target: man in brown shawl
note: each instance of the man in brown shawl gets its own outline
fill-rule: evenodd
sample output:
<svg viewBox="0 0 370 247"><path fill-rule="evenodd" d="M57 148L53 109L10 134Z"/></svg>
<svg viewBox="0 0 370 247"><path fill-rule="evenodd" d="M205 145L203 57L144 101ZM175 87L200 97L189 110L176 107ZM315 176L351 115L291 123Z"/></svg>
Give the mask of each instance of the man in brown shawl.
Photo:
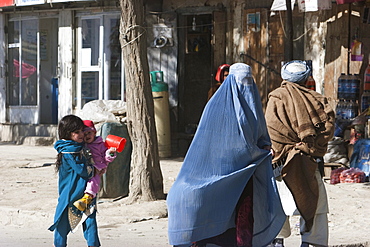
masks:
<svg viewBox="0 0 370 247"><path fill-rule="evenodd" d="M326 192L319 167L323 165L322 158L327 150L327 145L333 136L334 129L335 115L326 98L317 92L306 88L304 84L310 73L310 67L303 61L295 60L285 64L281 70L282 82L280 87L270 93L265 115L274 153L273 164L278 182L278 187L285 213L289 216L279 236L287 238L290 234L289 215L300 213L300 228L302 243L301 247L307 247L311 245L318 247L328 246L328 205Z"/></svg>

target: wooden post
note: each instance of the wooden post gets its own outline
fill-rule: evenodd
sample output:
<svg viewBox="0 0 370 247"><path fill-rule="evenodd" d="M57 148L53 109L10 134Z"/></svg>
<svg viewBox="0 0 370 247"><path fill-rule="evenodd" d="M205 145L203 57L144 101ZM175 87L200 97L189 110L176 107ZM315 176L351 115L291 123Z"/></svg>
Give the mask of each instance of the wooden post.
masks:
<svg viewBox="0 0 370 247"><path fill-rule="evenodd" d="M350 70L351 56L350 52L352 40L351 33L351 27L352 23L351 22L352 4L350 2L348 5L348 38L347 42L348 47L347 51L347 74L350 74Z"/></svg>
<svg viewBox="0 0 370 247"><path fill-rule="evenodd" d="M286 42L285 59L286 61L290 61L293 60L293 27L291 1L292 0L286 0L287 15L286 22L286 35L287 35L286 40L287 44Z"/></svg>

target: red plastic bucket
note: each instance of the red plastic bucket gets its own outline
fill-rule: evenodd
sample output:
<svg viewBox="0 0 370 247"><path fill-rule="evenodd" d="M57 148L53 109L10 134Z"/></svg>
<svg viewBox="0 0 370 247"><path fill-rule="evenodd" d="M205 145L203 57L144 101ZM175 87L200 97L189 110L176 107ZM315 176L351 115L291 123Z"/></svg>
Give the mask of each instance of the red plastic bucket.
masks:
<svg viewBox="0 0 370 247"><path fill-rule="evenodd" d="M124 148L126 143L126 139L118 136L112 135L107 135L105 142L105 146L106 145L108 149L112 147L115 148L118 153L122 152Z"/></svg>

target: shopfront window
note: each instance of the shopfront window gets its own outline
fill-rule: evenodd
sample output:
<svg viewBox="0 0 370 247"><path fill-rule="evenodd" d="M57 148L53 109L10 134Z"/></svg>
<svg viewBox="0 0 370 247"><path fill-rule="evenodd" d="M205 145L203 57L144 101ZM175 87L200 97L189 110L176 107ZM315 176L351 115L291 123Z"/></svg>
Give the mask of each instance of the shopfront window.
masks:
<svg viewBox="0 0 370 247"><path fill-rule="evenodd" d="M121 74L122 68L122 58L121 53L122 55L121 46L119 40L119 31L120 19L113 18L109 20L110 22L110 29L109 42L110 54L108 62L109 64L110 83L109 94L109 98L113 100L126 100L122 95L122 72Z"/></svg>
<svg viewBox="0 0 370 247"><path fill-rule="evenodd" d="M100 30L99 32L100 24L100 20L98 19L83 19L82 22L82 40L83 60L86 65L90 66L94 66L99 65L99 52Z"/></svg>
<svg viewBox="0 0 370 247"><path fill-rule="evenodd" d="M8 47L9 63L8 72L9 70L8 91L8 101L10 105L19 106L32 106L37 105L37 60L37 34L38 20L28 20L24 21L9 21L9 43Z"/></svg>
<svg viewBox="0 0 370 247"><path fill-rule="evenodd" d="M78 66L77 89L78 94L77 99L77 104L80 109L88 102L96 99L104 100L124 100L123 92L122 63L121 48L119 40L119 28L120 22L119 15L106 15L81 16L79 23L79 32L78 41L79 45L78 54Z"/></svg>
<svg viewBox="0 0 370 247"><path fill-rule="evenodd" d="M99 87L98 83L99 79L99 73L97 72L82 72L81 74L82 88L82 92L83 98L86 103L92 100L98 99L98 95Z"/></svg>

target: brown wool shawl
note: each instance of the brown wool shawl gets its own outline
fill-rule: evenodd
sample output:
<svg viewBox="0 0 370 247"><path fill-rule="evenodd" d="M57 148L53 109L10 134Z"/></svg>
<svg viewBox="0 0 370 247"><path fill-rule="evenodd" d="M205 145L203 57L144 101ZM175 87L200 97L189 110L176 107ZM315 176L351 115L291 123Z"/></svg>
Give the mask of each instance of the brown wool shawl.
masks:
<svg viewBox="0 0 370 247"><path fill-rule="evenodd" d="M321 157L326 153L328 143L333 136L334 130L335 115L326 98L318 93L294 83L283 81L280 87L270 93L265 115L268 129L275 155L273 161L276 162L286 157L286 161L282 170L282 177L294 197L298 210L306 222L307 232L311 229L316 210L318 198L318 186L315 177L315 172L317 168L317 164L312 157L316 156Z"/></svg>

